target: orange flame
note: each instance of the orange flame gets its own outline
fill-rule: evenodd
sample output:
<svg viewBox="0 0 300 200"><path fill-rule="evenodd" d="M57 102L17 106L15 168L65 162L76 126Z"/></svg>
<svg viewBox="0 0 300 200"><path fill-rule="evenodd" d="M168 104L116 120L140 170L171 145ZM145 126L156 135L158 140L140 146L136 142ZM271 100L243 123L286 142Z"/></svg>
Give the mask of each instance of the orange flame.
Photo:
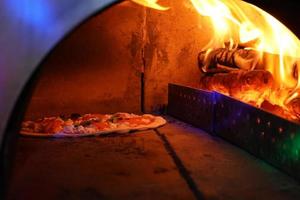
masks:
<svg viewBox="0 0 300 200"><path fill-rule="evenodd" d="M204 50L222 47L226 41L232 41L235 43L243 43L252 42L250 47L262 53L262 57L264 68L272 73L279 89L289 91L280 93L285 95L278 98L272 98L272 103L283 106L287 103L287 100L296 97L296 92L300 86L299 76L295 78L295 63L300 57L300 41L291 31L275 18L261 9L251 4L237 0L190 0L198 12L203 16L207 16L211 21L214 28L214 33L209 43L204 48Z"/></svg>
<svg viewBox="0 0 300 200"><path fill-rule="evenodd" d="M158 0L131 0L131 1L144 6L147 7L159 10L164 11L169 9L169 7L165 7L160 5L156 2L158 2Z"/></svg>
<svg viewBox="0 0 300 200"><path fill-rule="evenodd" d="M291 31L275 18L261 9L251 4L238 0L190 0L192 4L199 14L210 19L213 27L213 33L210 41L201 49L208 52L211 50L222 47L229 41L228 48L236 48L237 44L241 44L259 52L260 58L260 64L273 75L275 81L278 86L272 91L268 91L264 94L258 95L253 92L253 96L260 96L256 103L260 104L265 99L276 105L286 108L287 103L295 98L300 98L300 65L297 66L300 56L300 41ZM170 8L159 5L157 0L130 0L141 5L160 10L167 10ZM241 100L253 99L250 93L241 96Z"/></svg>

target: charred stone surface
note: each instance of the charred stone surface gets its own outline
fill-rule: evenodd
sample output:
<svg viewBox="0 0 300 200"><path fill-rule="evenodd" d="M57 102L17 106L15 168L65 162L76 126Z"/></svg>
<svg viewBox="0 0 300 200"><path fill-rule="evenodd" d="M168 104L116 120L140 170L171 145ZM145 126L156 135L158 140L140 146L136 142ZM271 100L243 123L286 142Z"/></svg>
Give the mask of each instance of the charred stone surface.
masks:
<svg viewBox="0 0 300 200"><path fill-rule="evenodd" d="M95 137L71 139L52 139L20 138L11 187L10 194L7 199L194 199L192 194L178 173L176 166L166 152L162 143L153 131L144 131L126 135L119 135L107 137Z"/></svg>
<svg viewBox="0 0 300 200"><path fill-rule="evenodd" d="M8 199L115 199L200 199L199 197L206 199L276 199L300 199L300 186L291 178L245 152L225 142L187 124L168 118L169 124L158 129L158 133L151 131L145 131L122 135L117 135L109 137L99 137L58 139L20 138L14 163L13 175L11 181Z"/></svg>

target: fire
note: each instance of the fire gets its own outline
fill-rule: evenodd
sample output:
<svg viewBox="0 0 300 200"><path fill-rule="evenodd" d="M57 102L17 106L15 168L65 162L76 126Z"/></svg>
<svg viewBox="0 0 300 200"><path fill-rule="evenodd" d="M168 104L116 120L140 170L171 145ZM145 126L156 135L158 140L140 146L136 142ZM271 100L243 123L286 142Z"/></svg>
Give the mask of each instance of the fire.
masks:
<svg viewBox="0 0 300 200"><path fill-rule="evenodd" d="M300 56L300 40L286 27L274 17L261 9L251 4L238 0L190 0L196 11L202 16L210 20L213 28L213 33L210 41L201 49L208 54L215 49L225 47L233 50L241 46L245 49L254 50L259 56L258 61L253 62L253 65L258 65L265 70L271 73L273 77L275 86L263 94L259 94L254 90L243 94L237 95L240 100L253 102L254 98L258 107L265 99L272 104L279 106L288 111L288 104L295 99L300 99L300 65L296 66ZM159 5L157 0L130 0L136 3L152 8L160 10L166 10L170 8ZM247 70L252 70L255 66L252 67ZM204 73L207 68L203 68ZM300 108L300 100L299 102L299 110Z"/></svg>
<svg viewBox="0 0 300 200"><path fill-rule="evenodd" d="M256 43L249 47L257 50L263 52L278 55L280 59L276 58L268 57L267 68L275 77L275 78L282 88L296 88L298 80L293 77L293 63L295 63L300 56L300 40L287 28L275 18L261 9L251 4L236 0L191 0L198 13L204 16L208 16L211 20L214 28L214 35L207 48L215 48L222 47L225 42L231 40L240 43L246 43L252 41ZM238 29L238 34L231 31Z"/></svg>
<svg viewBox="0 0 300 200"><path fill-rule="evenodd" d="M131 0L131 1L144 6L147 7L152 8L158 10L164 11L169 9L169 7L165 7L160 5L156 2L158 2L158 0Z"/></svg>
<svg viewBox="0 0 300 200"><path fill-rule="evenodd" d="M200 15L208 17L212 24L214 33L209 43L202 49L208 52L214 49L224 47L225 42L243 44L248 48L260 52L260 64L273 75L277 87L267 94L261 95L261 97L267 100L272 104L281 106L287 110L287 104L292 100L299 97L298 91L300 86L300 81L299 70L297 66L297 62L300 57L300 41L291 31L275 18L261 9L251 4L237 0L190 0ZM241 100L251 99L251 93L241 95ZM262 99L257 99L257 102L263 102ZM252 96L257 96L254 91Z"/></svg>

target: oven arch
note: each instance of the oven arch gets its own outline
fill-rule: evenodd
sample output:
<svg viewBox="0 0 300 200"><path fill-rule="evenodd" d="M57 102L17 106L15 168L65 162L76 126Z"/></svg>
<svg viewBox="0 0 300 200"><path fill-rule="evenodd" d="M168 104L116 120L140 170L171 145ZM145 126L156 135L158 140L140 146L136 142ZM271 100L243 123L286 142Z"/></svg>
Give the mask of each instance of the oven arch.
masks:
<svg viewBox="0 0 300 200"><path fill-rule="evenodd" d="M16 100L20 93L22 85L23 85L22 82L25 83L28 79L25 78L21 80L15 79L14 78L18 78L16 74L13 75L9 75L8 77L4 77L8 79L8 80L4 79L0 80L4 82L3 85L6 85L6 81L10 83L13 83L11 84L15 87L12 88L18 88L15 90L10 87L9 88L14 92L12 93L8 92L7 95L5 94L1 96L1 98L5 96L6 96L10 97L6 99L10 99L9 104L6 104L6 101L9 101L3 98L2 106L4 111L1 115L0 113L0 119L5 119L0 121L0 134L1 132L0 138L0 142L5 131L4 130L7 123L6 119L8 119L9 114L12 113L18 113L16 112L11 112L14 105L15 100ZM28 30L25 35L31 35L32 33L32 26L34 25L28 25L31 27L27 29L26 28L24 29ZM34 61L36 64L32 65L32 67L38 66L37 63L38 63L40 62L36 60ZM21 102L23 98L26 98L21 94L19 99ZM107 4L104 3L102 4L108 5L108 4L113 1L107 1L106 0ZM39 20L34 20L34 23L39 23ZM14 70L14 65L12 65L12 68L10 72ZM56 1L52 1L51 4L55 4ZM1 6L1 8L5 9L6 7ZM40 56L40 61L43 56L41 55ZM5 55L5 51L3 56L2 54L2 57L6 56ZM25 61L27 59L23 57L22 57ZM1 67L3 65L0 60ZM26 74L21 74L25 77L26 75ZM51 47L47 48L48 50L52 48ZM4 44L2 37L1 43L3 42ZM10 66L6 64L7 64L6 62L5 65L6 66ZM16 107L14 108L18 110L18 107ZM29 50L28 49L24 51L26 52ZM5 69L9 67L6 67L2 69ZM29 74L33 71L34 71L32 68L32 70ZM26 89L22 91L27 91L27 89ZM11 119L14 119L14 117L11 117ZM103 2L105 1L102 1L98 0L98 1ZM24 45L27 46L25 45L29 43L25 43ZM15 48L14 50L18 49L19 48ZM11 77L14 79L12 79L8 78ZM59 4L59 1L57 1L58 3L56 4ZM3 35L3 39L4 37L6 35ZM53 46L54 44L56 42L53 42ZM25 69L26 73L28 73L29 72L26 71ZM13 2L17 2L15 1L10 1ZM75 4L73 1L72 4ZM29 85L30 85L30 83L26 84ZM10 94L15 94L15 96L13 95ZM30 2L34 2L33 0ZM33 53L37 53L39 52L35 52ZM45 54L47 53L43 54L43 55L47 55ZM43 37L41 40L44 39ZM12 47L10 50L13 49ZM4 61L2 61L3 63L5 62ZM21 33L20 33L21 35L23 34ZM18 66L21 67L21 66L22 65ZM1 75L0 78L2 78ZM19 105L19 103L16 104ZM86 1L85 4L87 3ZM38 13L37 16L39 15ZM15 85L14 85L13 84L17 84ZM8 105L7 107L5 106ZM29 78L28 74L27 75L28 76Z"/></svg>
<svg viewBox="0 0 300 200"><path fill-rule="evenodd" d="M1 68L0 79L0 149L0 196L4 195L5 187L5 181L9 173L9 159L12 153L11 149L13 148L16 135L14 130L18 129L18 121L22 115L26 103L26 99L30 96L30 90L39 71L38 67L54 48L55 50L56 45L68 35L82 23L89 19L93 15L98 13L117 2L117 0L93 0L89 1L73 0L68 0L63 2L59 0L44 0L46 1L33 0L21 2L17 0L0 1L0 11L2 20L1 25L0 43L1 47L0 64Z"/></svg>

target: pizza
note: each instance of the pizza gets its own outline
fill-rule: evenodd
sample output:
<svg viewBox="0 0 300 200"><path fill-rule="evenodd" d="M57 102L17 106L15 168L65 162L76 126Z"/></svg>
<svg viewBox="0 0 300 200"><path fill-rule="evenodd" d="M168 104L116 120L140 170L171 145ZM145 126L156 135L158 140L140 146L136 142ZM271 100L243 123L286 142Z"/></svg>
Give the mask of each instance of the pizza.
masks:
<svg viewBox="0 0 300 200"><path fill-rule="evenodd" d="M73 114L68 117L47 117L43 118L33 121L24 121L22 124L20 134L26 136L49 137L78 137L95 135L95 136L104 134L115 133L127 133L131 131L137 131L151 129L159 127L165 124L166 120L160 116L156 116L149 114L138 115L120 112L113 114L87 114L83 115L77 114Z"/></svg>

